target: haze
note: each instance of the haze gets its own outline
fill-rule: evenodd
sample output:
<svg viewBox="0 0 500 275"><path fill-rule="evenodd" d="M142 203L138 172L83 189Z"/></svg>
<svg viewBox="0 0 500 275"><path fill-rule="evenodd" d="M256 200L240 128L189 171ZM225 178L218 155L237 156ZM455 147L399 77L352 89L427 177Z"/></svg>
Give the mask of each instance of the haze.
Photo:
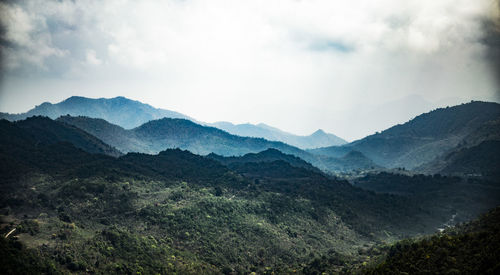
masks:
<svg viewBox="0 0 500 275"><path fill-rule="evenodd" d="M180 112L204 122L219 121L265 123L293 133L307 135L320 128L350 141L408 120L419 114L440 106L452 105L473 100L499 101L496 71L498 52L498 1L482 0L399 1L395 0L373 1L339 1L323 0L297 1L279 0L225 1L221 0L203 1L8 1L0 3L1 67L0 112L23 112L45 101L58 102L73 95L92 97L108 97L123 96L162 108ZM497 39L487 39L492 35Z"/></svg>

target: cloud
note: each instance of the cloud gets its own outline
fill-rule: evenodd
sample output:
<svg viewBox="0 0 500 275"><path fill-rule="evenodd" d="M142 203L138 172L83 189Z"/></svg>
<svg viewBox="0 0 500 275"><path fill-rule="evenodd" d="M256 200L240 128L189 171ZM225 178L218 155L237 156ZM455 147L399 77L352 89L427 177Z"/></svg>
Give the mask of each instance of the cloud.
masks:
<svg viewBox="0 0 500 275"><path fill-rule="evenodd" d="M86 63L92 65L97 66L102 64L102 60L96 57L96 51L91 49L88 49L86 52Z"/></svg>
<svg viewBox="0 0 500 275"><path fill-rule="evenodd" d="M3 31L0 38L2 42L0 46L3 62L4 70L13 70L18 69L23 66L34 66L41 69L47 69L44 62L48 57L61 57L68 53L52 45L51 36L47 30L47 26L44 17L27 11L21 7L15 4L10 4L0 3L0 24Z"/></svg>
<svg viewBox="0 0 500 275"><path fill-rule="evenodd" d="M407 0L354 1L324 0L297 1L293 0L241 0L132 1L126 0L94 1L52 1L28 0L1 4L2 46L4 87L12 87L8 78L21 78L27 74L64 81L68 96L76 90L82 95L101 93L98 89L106 90L103 96L129 95L143 101L156 102L159 107L175 109L202 120L232 120L236 122L263 122L304 134L319 128L328 129L349 138L355 138L371 129L360 120L358 126L339 123L339 118L360 108L371 109L388 102L416 94L431 102L439 102L442 98L483 99L491 100L498 89L497 76L492 73L491 59L494 39L485 39L485 22L494 20L491 9L499 1L485 0ZM27 85L17 89L27 91L40 85ZM408 112L403 121L414 113Z"/></svg>
<svg viewBox="0 0 500 275"><path fill-rule="evenodd" d="M491 7L490 11L491 13L490 17L484 18L483 25L483 37L482 42L487 48L486 59L492 70L497 84L496 99L498 101L500 101L500 1L496 0L491 3Z"/></svg>

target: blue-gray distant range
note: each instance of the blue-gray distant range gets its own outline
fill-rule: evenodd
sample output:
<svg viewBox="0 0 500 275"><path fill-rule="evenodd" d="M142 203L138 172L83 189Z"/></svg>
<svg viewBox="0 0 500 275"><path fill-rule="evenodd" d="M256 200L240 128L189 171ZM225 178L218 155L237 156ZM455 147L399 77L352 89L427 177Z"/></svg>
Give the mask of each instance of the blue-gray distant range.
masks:
<svg viewBox="0 0 500 275"><path fill-rule="evenodd" d="M229 122L217 122L209 124L209 125L226 131L234 135L254 137L260 137L268 140L279 141L304 149L311 149L315 148L342 145L347 143L345 140L333 134L327 133L320 129L308 136L300 136L291 134L274 127L261 123L256 125L247 123L245 124L238 124L236 125Z"/></svg>
<svg viewBox="0 0 500 275"><path fill-rule="evenodd" d="M149 121L164 118L177 118L189 120L207 126L216 127L234 135L262 138L272 141L280 141L302 149L310 149L323 147L343 145L347 143L345 140L333 134L327 133L320 129L308 136L300 136L289 133L262 123L256 125L247 123L235 125L229 122L204 123L196 120L186 115L173 111L163 109L155 108L150 105L122 97L93 99L84 97L73 96L63 101L55 104L46 102L32 109L25 113L15 114L0 113L0 118L4 118L12 121L25 119L32 116L37 115L45 116L55 119L63 115L80 116L84 116L94 118L100 118L127 129L135 128Z"/></svg>
<svg viewBox="0 0 500 275"><path fill-rule="evenodd" d="M320 170L333 173L341 173L353 171L362 172L384 169L404 169L419 173L461 175L480 175L484 177L494 178L500 175L498 171L500 164L500 104L496 103L475 101L451 107L441 108L422 114L403 124L399 124L380 132L346 144L310 149L303 149L281 141L271 140L272 136L258 137L274 132L286 137L286 133L265 125L235 125L220 122L213 124L202 123L180 113L156 109L148 105L121 97L110 99L91 99L79 97L72 97L58 104L44 103L24 114L0 114L0 118L15 121L17 126L38 134L44 142L51 141L71 142L81 149L89 152L117 156L133 152L151 154L155 154L170 148L178 148L226 162L233 162L240 159L225 159L220 157L241 156L251 154L245 158L285 161L304 168L311 168L294 158L298 157ZM328 135L320 131L311 136L323 136ZM226 131L212 126L227 128ZM35 115L41 115L46 117L31 117ZM268 132L258 130L267 128ZM92 140L91 145L85 143Z"/></svg>

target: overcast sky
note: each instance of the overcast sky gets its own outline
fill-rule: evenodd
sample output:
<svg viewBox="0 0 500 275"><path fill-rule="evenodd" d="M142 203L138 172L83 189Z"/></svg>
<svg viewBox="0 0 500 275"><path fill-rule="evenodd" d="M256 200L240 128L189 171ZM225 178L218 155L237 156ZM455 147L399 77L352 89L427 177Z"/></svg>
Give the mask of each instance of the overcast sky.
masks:
<svg viewBox="0 0 500 275"><path fill-rule="evenodd" d="M498 31L498 0L362 0L346 1L324 0L224 0L128 1L124 0L96 1L0 1L1 40L0 112L24 112L45 101L58 102L70 96L107 97L124 96L162 108L177 111L206 122L219 121L265 123L298 134L309 134L319 128L350 140L356 139L410 119L420 113L437 107L475 100L499 101L497 84L491 55L491 48L498 45L500 40L488 39L484 25L489 22L489 31Z"/></svg>

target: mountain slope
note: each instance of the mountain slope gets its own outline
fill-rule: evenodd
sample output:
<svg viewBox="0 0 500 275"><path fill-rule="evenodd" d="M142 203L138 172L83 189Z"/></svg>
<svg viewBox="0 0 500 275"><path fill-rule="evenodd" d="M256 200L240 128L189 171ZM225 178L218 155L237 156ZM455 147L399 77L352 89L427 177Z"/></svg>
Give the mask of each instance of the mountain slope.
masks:
<svg viewBox="0 0 500 275"><path fill-rule="evenodd" d="M102 154L117 157L123 154L116 149L103 142L94 136L74 126L52 120L46 117L41 117L31 117L27 119L13 123L3 120L2 121L3 134L2 141L19 139L19 142L25 144L45 144L49 145L62 142L71 143L76 147L92 154ZM13 132L17 133L13 136L10 136Z"/></svg>
<svg viewBox="0 0 500 275"><path fill-rule="evenodd" d="M117 97L108 99L104 98L96 99L74 96L56 104L46 102L25 113L19 114L12 114L0 113L0 118L4 118L12 121L17 120L21 120L36 115L46 116L54 119L67 114L74 116L85 116L95 118L101 118L127 129L131 129L151 120L167 117L175 118L192 119L180 113L167 110L155 108L147 104L121 97Z"/></svg>
<svg viewBox="0 0 500 275"><path fill-rule="evenodd" d="M443 219L451 219L452 223L467 221L492 208L500 205L500 193L498 182L491 181L483 179L464 179L459 177L415 175L411 176L383 172L376 174L369 174L353 181L353 185L361 188L379 193L394 194L406 197L409 203L412 201L417 203L418 207L426 211L430 211Z"/></svg>
<svg viewBox="0 0 500 275"><path fill-rule="evenodd" d="M497 261L500 257L500 209L497 208L482 216L477 220L449 230L442 234L415 241L403 241L398 243L390 248L387 258L381 263L374 267L365 270L364 274L422 274L426 273L439 274L498 274L500 271L500 266Z"/></svg>
<svg viewBox="0 0 500 275"><path fill-rule="evenodd" d="M196 122L194 119L180 113L163 109L159 109L143 103L122 97L93 99L84 97L74 96L55 104L46 102L32 109L25 113L17 114L0 113L0 117L11 121L22 120L35 115L47 116L53 119L66 115L77 116L83 116L102 119L126 129L131 129L139 126L149 121L160 119L165 117L172 118L179 118L189 120ZM315 148L328 146L346 144L344 140L332 134L325 133L321 129L309 136L297 136L263 124L254 125L250 124L246 124L234 125L228 122L218 122L213 124L205 123L203 125L212 126L224 130L235 135L264 138L273 141L280 141L301 148Z"/></svg>
<svg viewBox="0 0 500 275"><path fill-rule="evenodd" d="M63 116L57 120L76 126L124 152L137 152L154 154L169 148L179 148L191 151L196 154L205 155L212 153L224 156L238 156L250 153L257 153L272 148L276 149L284 153L296 156L323 170L337 170L347 169L344 165L343 160L327 157L315 156L298 148L280 142L270 141L261 138L243 137L232 135L217 128L202 126L189 120L164 118L159 120L151 121L131 130L126 130L110 124L102 120L79 117ZM356 167L355 163L349 163L349 168Z"/></svg>
<svg viewBox="0 0 500 275"><path fill-rule="evenodd" d="M82 161L89 161L98 158L109 158L103 154L114 156L121 155L120 152L87 133L75 127L56 122L44 117L34 117L25 121L14 123L4 120L0 120L0 174L5 183L9 181L21 177L30 172L44 170L51 172L78 165ZM86 150L93 154L88 154L83 150ZM53 148L59 149L53 152ZM71 143L75 141L75 145Z"/></svg>
<svg viewBox="0 0 500 275"><path fill-rule="evenodd" d="M454 148L433 160L417 168L416 171L433 174L436 173L475 176L479 176L489 178L494 180L498 180L500 176L498 169L500 166L500 120L493 120L485 123L467 136Z"/></svg>
<svg viewBox="0 0 500 275"><path fill-rule="evenodd" d="M211 153L207 157L218 161L227 166L231 167L232 164L237 163L248 163L252 162L257 163L263 162L284 161L291 165L295 167L299 167L319 173L322 173L319 169L313 166L309 163L299 158L292 155L285 154L275 149L270 148L264 151L257 153L251 153L238 157L233 156L231 157L225 157L221 156Z"/></svg>
<svg viewBox="0 0 500 275"><path fill-rule="evenodd" d="M500 177L500 141L496 140L487 140L475 146L455 151L447 155L445 159L446 161L446 166L439 172L446 174L452 174L480 176L498 180Z"/></svg>
<svg viewBox="0 0 500 275"><path fill-rule="evenodd" d="M332 179L320 173L294 166L282 161L258 163L243 163L235 171L211 159L180 150L168 150L155 155L133 153L117 158L96 154L90 154L67 143L38 144L23 130L8 121L0 121L4 125L0 130L7 138L19 135L19 139L2 138L0 155L9 158L11 164L22 163L31 169L23 171L21 178L5 180L16 169L0 174L0 232L3 236L15 228L8 241L0 243L7 259L18 257L29 260L35 270L40 263L50 263L51 268L62 273L131 274L170 274L271 273L289 273L300 269L312 259L333 252L356 259L359 247L386 237L389 231L394 236L427 232L430 226L420 223L421 215L427 215L401 198L364 191L344 181ZM6 270L15 270L14 262L4 261ZM34 136L42 135L42 129L34 129ZM10 238L15 237L22 245ZM22 247L31 249L27 253Z"/></svg>
<svg viewBox="0 0 500 275"><path fill-rule="evenodd" d="M337 157L351 150L359 151L378 164L387 167L403 167L412 169L432 160L458 145L466 136L472 133L485 122L495 120L500 117L500 104L485 102L473 102L452 107L439 109L423 114L404 124L395 126L381 132L343 146L321 148L308 151L315 154Z"/></svg>
<svg viewBox="0 0 500 275"><path fill-rule="evenodd" d="M256 125L247 123L248 124L237 124L237 125L227 122L216 122L217 123L206 124L226 131L234 135L263 138L272 141L280 141L302 149L307 149L331 146L336 146L346 144L346 141L330 133L326 133L322 130L318 130L309 136L300 136L291 134L262 123Z"/></svg>

